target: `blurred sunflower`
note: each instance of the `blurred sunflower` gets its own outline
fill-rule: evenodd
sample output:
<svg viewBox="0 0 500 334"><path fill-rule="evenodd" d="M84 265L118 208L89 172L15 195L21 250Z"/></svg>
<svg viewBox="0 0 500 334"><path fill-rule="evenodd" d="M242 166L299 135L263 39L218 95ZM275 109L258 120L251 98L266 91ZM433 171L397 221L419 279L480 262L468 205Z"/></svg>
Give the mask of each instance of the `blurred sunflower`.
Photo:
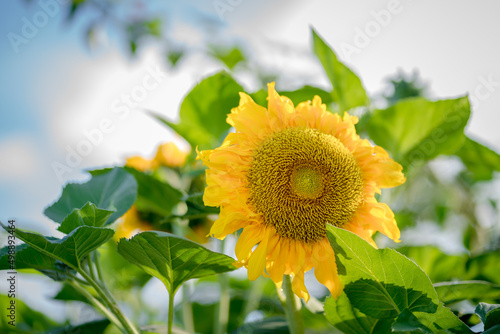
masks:
<svg viewBox="0 0 500 334"><path fill-rule="evenodd" d="M114 235L114 239L118 241L119 239L124 238L130 238L136 234L140 232L153 230L153 226L148 222L141 219L138 211L135 205L132 205L130 209L121 217L117 220L117 227Z"/></svg>
<svg viewBox="0 0 500 334"><path fill-rule="evenodd" d="M178 167L183 166L187 159L188 153L182 151L172 142L168 142L158 146L154 159L149 160L144 158L140 156L134 156L127 158L126 162L126 166L132 167L140 171L154 170L161 166L172 167Z"/></svg>
<svg viewBox="0 0 500 334"><path fill-rule="evenodd" d="M354 126L358 119L345 113L344 117L328 112L318 95L311 101L301 103L295 108L288 97L279 96L271 82L268 86L268 109L258 105L247 95L240 92L240 103L228 116L227 121L237 132L228 134L220 148L199 152L198 156L209 168L206 172L207 185L204 195L204 203L209 206L220 206L220 216L211 229L210 234L220 239L242 228L235 250L239 265L247 267L249 279L254 280L261 275L269 276L280 288L284 274L293 276L292 287L295 294L308 301L309 295L304 283L304 272L315 268L315 277L336 297L342 292L342 285L338 277L334 254L327 238L326 223L354 232L375 246L372 236L377 230L398 242L400 235L393 213L386 204L378 203L374 196L383 188L394 187L405 182L401 166L390 158L385 150L371 144L357 135Z"/></svg>

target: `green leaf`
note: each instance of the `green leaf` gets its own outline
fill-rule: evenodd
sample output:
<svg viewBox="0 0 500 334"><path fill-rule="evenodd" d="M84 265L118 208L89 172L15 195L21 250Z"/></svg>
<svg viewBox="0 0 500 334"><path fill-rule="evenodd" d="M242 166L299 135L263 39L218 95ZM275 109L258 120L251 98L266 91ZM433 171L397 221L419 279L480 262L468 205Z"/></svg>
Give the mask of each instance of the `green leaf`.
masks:
<svg viewBox="0 0 500 334"><path fill-rule="evenodd" d="M54 300L67 301L78 301L92 305L88 299L80 293L80 292L70 285L66 283L64 283L61 289L53 298Z"/></svg>
<svg viewBox="0 0 500 334"><path fill-rule="evenodd" d="M315 87L307 85L297 90L291 91L280 91L279 94L290 98L295 106L302 102L311 101L317 95L319 96L324 104L328 104L333 102L332 97L330 93L320 88Z"/></svg>
<svg viewBox="0 0 500 334"><path fill-rule="evenodd" d="M182 283L192 278L197 278L212 275L229 271L236 269L233 265L234 259L223 254L213 252L196 243L169 233L168 232L145 232L138 234L129 240L124 238L121 239L118 245L118 252L126 259L132 263L140 267L149 274L156 277L162 281L170 293L175 293Z"/></svg>
<svg viewBox="0 0 500 334"><path fill-rule="evenodd" d="M327 230L328 238L336 254L336 260L339 270L339 276L345 287L345 292L352 305L368 316L389 318L396 317L405 309L410 309L423 325L435 331L441 328L445 328L451 331L455 330L464 333L471 333L467 326L448 309L441 304L429 278L416 264L402 255L391 249L375 249L365 241L356 235L348 231L328 225ZM361 288L367 289L368 293L359 293Z"/></svg>
<svg viewBox="0 0 500 334"><path fill-rule="evenodd" d="M60 224L74 209L82 208L88 202L94 203L95 206L103 210L115 211L106 221L105 225L109 225L124 214L132 205L135 201L137 193L137 183L132 175L120 168L114 168L110 172L92 177L92 179L86 183L80 184L68 184L64 187L61 198L45 210L45 215Z"/></svg>
<svg viewBox="0 0 500 334"><path fill-rule="evenodd" d="M431 334L433 333L429 328L422 324L412 312L406 309L401 312L392 325L392 332L399 333L409 333L413 334L414 333L419 334L417 333Z"/></svg>
<svg viewBox="0 0 500 334"><path fill-rule="evenodd" d="M494 326L483 332L481 333L484 334L496 334L500 333L500 325L495 325L497 326Z"/></svg>
<svg viewBox="0 0 500 334"><path fill-rule="evenodd" d="M79 269L81 260L91 252L96 249L112 237L114 233L112 229L84 226L80 226L74 230L62 239L47 237L37 234L16 229L16 237L23 241L37 251L62 262L75 269Z"/></svg>
<svg viewBox="0 0 500 334"><path fill-rule="evenodd" d="M55 322L42 313L32 309L16 296L15 301L15 327L7 323L12 320L14 320L7 316L8 312L6 308L10 307L13 298L10 298L6 295L0 295L0 307L2 311L2 315L0 318L0 333L38 333L43 332L58 325Z"/></svg>
<svg viewBox="0 0 500 334"><path fill-rule="evenodd" d="M495 304L479 303L474 312L481 318L481 320L484 324L484 329L487 330L493 327L493 326L500 325L500 304Z"/></svg>
<svg viewBox="0 0 500 334"><path fill-rule="evenodd" d="M132 168L125 167L125 170L134 176L138 185L136 206L139 211L148 211L156 213L163 216L169 216L172 212L173 208L182 200L182 193L167 183L163 182L148 174L136 170Z"/></svg>
<svg viewBox="0 0 500 334"><path fill-rule="evenodd" d="M416 161L431 159L441 154L452 154L462 145L464 138L463 130L470 116L470 106L468 97L456 98L458 99L443 100L432 102L422 98L405 99L384 110L376 110L371 117L367 128L371 139L377 144L391 152L396 160L406 167Z"/></svg>
<svg viewBox="0 0 500 334"><path fill-rule="evenodd" d="M66 217L58 228L58 230L62 232L67 234L76 228L80 226L87 226L102 227L110 217L113 211L100 209L96 207L93 203L88 202L80 209L75 209Z"/></svg>
<svg viewBox="0 0 500 334"><path fill-rule="evenodd" d="M68 273L73 273L69 267L49 256L41 253L27 244L23 244L15 247L15 256L9 258L9 252L8 245L0 250L0 270L11 270L12 266L14 266L15 270L32 269L38 270L40 272L57 281L61 281L67 278ZM15 264L10 262L15 259Z"/></svg>
<svg viewBox="0 0 500 334"><path fill-rule="evenodd" d="M101 319L103 320L98 320L90 322L75 326L68 325L48 331L46 334L100 334L104 333L107 327L109 326L110 322L108 319Z"/></svg>
<svg viewBox="0 0 500 334"><path fill-rule="evenodd" d="M442 252L439 248L431 246L407 246L396 249L397 251L410 258L428 275L432 282L452 281L453 280L462 279L465 274L465 267L468 257L466 254L458 255L449 255Z"/></svg>
<svg viewBox="0 0 500 334"><path fill-rule="evenodd" d="M157 115L152 115L171 128L188 141L192 147L199 147L199 150L213 148L220 144L230 128L226 121L227 116L231 111L231 109L238 106L239 102L239 93L244 89L230 76L223 71L203 80L196 86L191 91L184 99L179 112L180 122L175 124Z"/></svg>
<svg viewBox="0 0 500 334"><path fill-rule="evenodd" d="M186 218L203 214L217 214L221 211L219 208L206 206L204 204L203 198L203 194L193 194L189 196L185 200L187 207Z"/></svg>
<svg viewBox="0 0 500 334"><path fill-rule="evenodd" d="M475 181L491 180L494 172L500 172L500 155L494 151L483 145L467 137L466 137L462 147L455 153L459 157L470 172L471 172Z"/></svg>
<svg viewBox="0 0 500 334"><path fill-rule="evenodd" d="M241 51L237 48L233 48L231 51L224 53L219 51L215 51L214 56L218 59L222 61L228 68L232 70L238 63L245 60L245 59Z"/></svg>
<svg viewBox="0 0 500 334"><path fill-rule="evenodd" d="M467 261L466 265L467 271L465 274L465 279L470 280L482 280L491 282L500 285L500 275L497 274L500 272L500 252L496 251L490 251L471 258Z"/></svg>
<svg viewBox="0 0 500 334"><path fill-rule="evenodd" d="M313 48L314 52L320 61L332 85L333 89L331 93L333 101L339 105L340 111L346 111L352 108L362 106L366 106L370 103L368 97L359 77L354 74L352 70L339 61L336 55L333 51L314 30L312 30Z"/></svg>
<svg viewBox="0 0 500 334"><path fill-rule="evenodd" d="M324 305L325 311L325 316L330 323L345 334L369 334L374 333L373 329L379 321L378 320L364 314L357 309L353 307L346 294L342 293L336 300L328 297Z"/></svg>
<svg viewBox="0 0 500 334"><path fill-rule="evenodd" d="M443 282L434 284L435 288L440 300L446 304L450 304L465 300L477 301L482 300L495 300L500 299L500 287L491 283L482 281L462 281L460 282Z"/></svg>

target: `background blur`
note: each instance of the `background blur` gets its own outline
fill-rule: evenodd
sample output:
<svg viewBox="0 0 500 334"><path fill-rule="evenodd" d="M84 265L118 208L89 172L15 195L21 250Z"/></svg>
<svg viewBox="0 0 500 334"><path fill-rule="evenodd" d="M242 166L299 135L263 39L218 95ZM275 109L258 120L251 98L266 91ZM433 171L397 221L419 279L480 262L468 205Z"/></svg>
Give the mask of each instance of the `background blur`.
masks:
<svg viewBox="0 0 500 334"><path fill-rule="evenodd" d="M269 81L276 81L278 90L292 90L307 84L328 88L329 83L311 49L310 27L314 27L333 48L342 60L357 73L375 104L383 105L392 93L389 78L413 83L417 87L426 87L423 94L432 99L451 98L467 94L471 97L472 113L466 132L468 136L499 152L500 148L500 45L498 41L500 30L500 3L496 1L413 1L409 0L355 1L259 1L241 0L190 1L33 1L7 0L0 5L0 221L15 219L20 228L56 235L55 224L43 215L43 209L60 196L63 185L70 181L89 179L86 169L125 163L125 157L133 155L152 156L159 143L172 140L187 149L188 145L146 112L152 111L177 121L179 106L184 96L200 79L223 69L228 70L250 92L260 89ZM461 230L453 226L431 227L424 222L414 228L410 244L436 243L449 252L463 251ZM436 174L446 180L462 168L458 158L446 158L434 163ZM486 199L500 200L498 176L480 191ZM34 309L43 310L42 292L24 298ZM489 208L478 212L478 217L497 217L489 223L498 225L498 215ZM93 137L92 146L83 145Z"/></svg>

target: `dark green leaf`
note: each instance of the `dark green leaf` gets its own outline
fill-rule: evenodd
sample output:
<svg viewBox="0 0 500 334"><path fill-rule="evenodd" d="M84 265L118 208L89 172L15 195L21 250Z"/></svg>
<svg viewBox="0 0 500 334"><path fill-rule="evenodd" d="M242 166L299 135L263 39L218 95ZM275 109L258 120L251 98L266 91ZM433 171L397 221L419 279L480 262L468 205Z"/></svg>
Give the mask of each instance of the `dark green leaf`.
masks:
<svg viewBox="0 0 500 334"><path fill-rule="evenodd" d="M125 170L132 174L135 178L138 185L136 206L139 211L148 211L156 213L163 216L168 216L172 213L172 209L182 200L182 193L168 184L159 180L148 174L136 170L132 168L125 167Z"/></svg>
<svg viewBox="0 0 500 334"><path fill-rule="evenodd" d="M370 103L368 97L359 77L354 74L349 68L339 61L336 55L333 51L314 30L312 30L313 48L316 55L320 61L333 87L332 98L339 106L340 111L346 111L352 108L360 106L366 106Z"/></svg>
<svg viewBox="0 0 500 334"><path fill-rule="evenodd" d="M425 273L413 262L390 248L377 250L355 234L329 225L327 231L329 240L336 253L336 259L339 269L339 276L345 287L345 292L352 305L368 315L374 317L396 317L405 309L414 310L414 314L422 324L434 331L444 328L450 331L462 331L462 333L471 333L467 326L449 310L440 303L431 282ZM370 293L362 294L358 293L361 287L369 288Z"/></svg>
<svg viewBox="0 0 500 334"><path fill-rule="evenodd" d="M213 252L196 243L169 233L168 232L143 232L135 236L130 240L122 238L118 245L118 251L124 258L140 267L149 274L156 277L162 281L170 293L174 293L182 283L192 278L197 278L216 274L229 271L236 269L233 265L234 259L223 254Z"/></svg>
<svg viewBox="0 0 500 334"><path fill-rule="evenodd" d="M66 283L64 283L61 289L53 298L54 300L67 301L78 301L83 302L89 304L91 304L87 298L80 293L80 292L70 285Z"/></svg>
<svg viewBox="0 0 500 334"><path fill-rule="evenodd" d="M285 334L289 333L289 329L288 324L285 318L278 316L270 317L259 321L247 323L242 326L231 333L232 334Z"/></svg>
<svg viewBox="0 0 500 334"><path fill-rule="evenodd" d="M357 309L353 307L345 293L343 293L336 300L330 297L326 301L324 306L325 310L325 315L328 321L338 329L347 334L369 334L373 333L373 329L379 320L366 315L361 312Z"/></svg>
<svg viewBox="0 0 500 334"><path fill-rule="evenodd" d="M81 260L90 253L113 236L114 231L110 229L85 226L80 226L62 239L47 237L37 234L16 229L16 237L23 241L37 251L62 262L68 265L74 269L79 269Z"/></svg>
<svg viewBox="0 0 500 334"><path fill-rule="evenodd" d="M0 270L11 270L12 267L9 261L15 258L15 262L14 266L15 270L32 269L37 270L51 278L57 281L66 280L68 273L74 273L72 269L62 263L47 255L41 253L27 244L23 244L15 247L15 257L9 257L9 251L8 247L5 247L0 250Z"/></svg>
<svg viewBox="0 0 500 334"><path fill-rule="evenodd" d="M180 122L175 124L157 115L155 117L170 127L189 142L193 148L199 146L199 149L206 149L213 148L219 145L230 128L226 121L227 114L231 113L231 109L238 106L239 100L239 93L244 89L230 76L223 71L203 80L196 86L191 91L184 99L179 112Z"/></svg>
<svg viewBox="0 0 500 334"><path fill-rule="evenodd" d="M500 271L500 252L496 251L490 251L471 258L467 261L466 266L467 271L465 274L465 279L470 280L482 280L491 282L500 285L500 275L498 274Z"/></svg>
<svg viewBox="0 0 500 334"><path fill-rule="evenodd" d="M48 331L47 334L100 334L104 333L107 327L109 326L110 322L108 319L101 319L103 320L98 320L90 322L75 326L68 325Z"/></svg>
<svg viewBox="0 0 500 334"><path fill-rule="evenodd" d="M280 91L279 94L290 98L295 106L302 102L311 101L313 100L314 96L318 95L321 99L323 103L328 104L332 102L332 97L330 93L320 88L315 87L311 86L306 86L294 91Z"/></svg>
<svg viewBox="0 0 500 334"><path fill-rule="evenodd" d="M88 202L80 209L74 209L73 212L66 217L58 228L58 230L62 232L67 234L76 228L80 226L87 226L102 227L107 221L113 212L114 211L100 209L96 207L93 203Z"/></svg>
<svg viewBox="0 0 500 334"><path fill-rule="evenodd" d="M470 105L467 97L432 102L422 98L406 99L384 110L375 110L368 124L368 133L375 143L391 152L396 160L406 167L417 161L428 160L442 154L452 154L462 145L464 138L463 130L470 116Z"/></svg>
<svg viewBox="0 0 500 334"><path fill-rule="evenodd" d="M475 310L475 313L478 314L484 324L484 329L486 330L492 328L493 326L500 325L500 304L495 304L479 303Z"/></svg>
<svg viewBox="0 0 500 334"><path fill-rule="evenodd" d="M96 205L99 209L115 211L108 219L105 225L109 225L124 214L132 205L135 201L137 194L137 183L132 175L120 168L114 168L110 172L92 177L92 179L86 183L80 184L68 184L64 187L61 198L45 210L45 215L60 224L74 209L82 208L88 201Z"/></svg>
<svg viewBox="0 0 500 334"><path fill-rule="evenodd" d="M496 334L500 333L500 325L496 325L483 332L481 333L484 334Z"/></svg>
<svg viewBox="0 0 500 334"><path fill-rule="evenodd" d="M460 282L443 282L434 284L435 288L440 300L446 304L450 304L465 300L477 301L482 300L496 300L500 299L500 287L491 283L482 281L462 281Z"/></svg>
<svg viewBox="0 0 500 334"><path fill-rule="evenodd" d="M407 333L416 334L420 333L429 334L434 334L429 328L422 324L412 312L406 309L401 312L392 325L392 331L396 333Z"/></svg>
<svg viewBox="0 0 500 334"><path fill-rule="evenodd" d="M475 180L491 180L494 172L500 172L500 155L487 147L467 137L466 137L462 147L455 153L460 158L467 168L472 174Z"/></svg>

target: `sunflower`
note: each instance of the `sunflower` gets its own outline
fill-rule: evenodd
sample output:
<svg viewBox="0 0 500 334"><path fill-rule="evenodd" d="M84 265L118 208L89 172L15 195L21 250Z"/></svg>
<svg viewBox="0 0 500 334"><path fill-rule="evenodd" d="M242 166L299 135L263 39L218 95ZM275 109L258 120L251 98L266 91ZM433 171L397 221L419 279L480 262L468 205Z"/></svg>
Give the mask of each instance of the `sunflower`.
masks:
<svg viewBox="0 0 500 334"><path fill-rule="evenodd" d="M117 227L114 235L114 239L118 241L122 238L130 238L136 234L140 232L153 230L153 226L149 222L141 220L140 216L135 205L132 205L130 209L121 217L117 220Z"/></svg>
<svg viewBox="0 0 500 334"><path fill-rule="evenodd" d="M181 167L186 161L188 153L182 151L172 142L168 142L162 144L158 146L154 159L147 159L140 156L134 156L127 158L126 162L126 166L132 167L140 171L144 171L155 170L161 166L172 167Z"/></svg>
<svg viewBox="0 0 500 334"><path fill-rule="evenodd" d="M386 204L378 203L374 195L384 188L394 187L405 182L401 166L390 158L385 150L358 136L354 127L358 119L345 113L343 117L328 112L318 96L295 107L288 97L277 95L273 82L268 87L268 109L258 105L247 95L240 92L240 104L228 114L227 122L235 128L235 132L228 135L221 146L213 150L198 152L198 156L208 168L206 172L207 185L204 195L204 201L207 206L220 206L220 214L211 229L210 234L220 239L242 228L235 250L239 265L247 267L249 280L254 280L261 275L268 276L281 288L284 273L293 277L292 288L296 295L308 301L309 295L304 283L304 273L314 268L316 279L328 288L334 298L342 292L342 285L338 277L334 253L327 238L326 225L330 224L351 231L376 246L372 237L377 230L397 242L400 236L393 212Z"/></svg>

